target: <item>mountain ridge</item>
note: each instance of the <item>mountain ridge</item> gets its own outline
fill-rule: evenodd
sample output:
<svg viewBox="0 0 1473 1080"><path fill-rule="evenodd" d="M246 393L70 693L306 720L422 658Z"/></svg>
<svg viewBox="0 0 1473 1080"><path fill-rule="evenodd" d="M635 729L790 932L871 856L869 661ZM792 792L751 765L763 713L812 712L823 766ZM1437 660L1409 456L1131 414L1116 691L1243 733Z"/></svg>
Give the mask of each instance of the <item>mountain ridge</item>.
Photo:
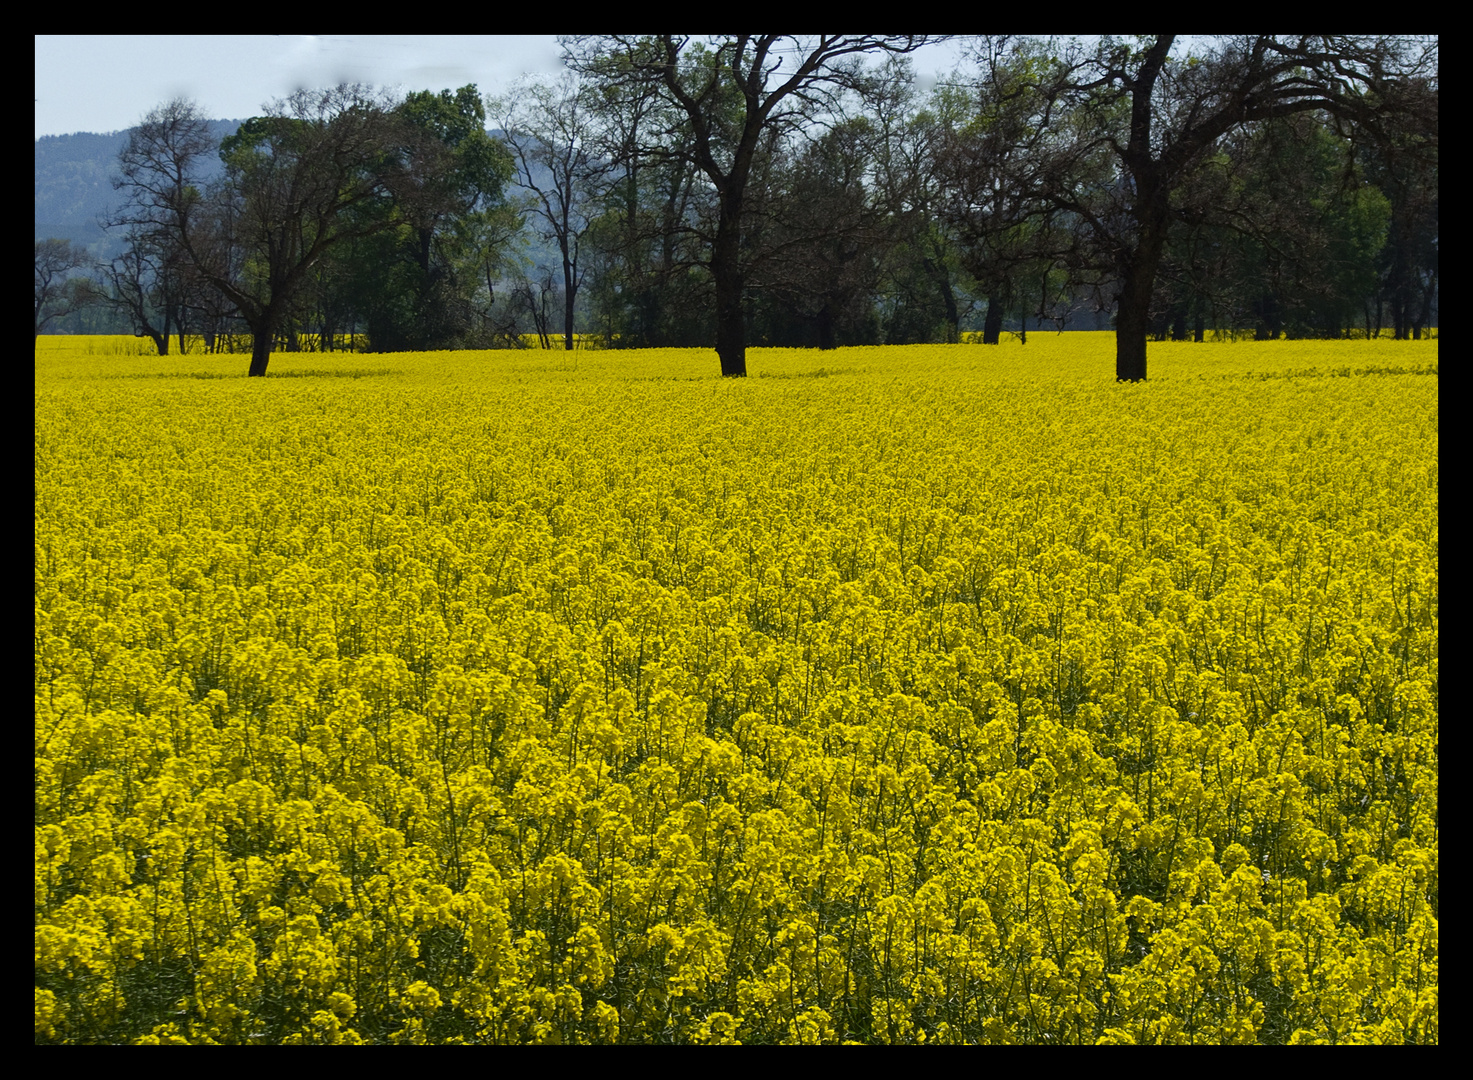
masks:
<svg viewBox="0 0 1473 1080"><path fill-rule="evenodd" d="M119 199L112 185L118 155L132 129L103 133L82 132L38 137L35 142L35 224L37 241L55 237L83 244L96 258L107 254L112 245L99 221ZM218 139L235 132L244 121L240 119L208 120L212 132ZM211 178L221 170L217 159L211 158Z"/></svg>

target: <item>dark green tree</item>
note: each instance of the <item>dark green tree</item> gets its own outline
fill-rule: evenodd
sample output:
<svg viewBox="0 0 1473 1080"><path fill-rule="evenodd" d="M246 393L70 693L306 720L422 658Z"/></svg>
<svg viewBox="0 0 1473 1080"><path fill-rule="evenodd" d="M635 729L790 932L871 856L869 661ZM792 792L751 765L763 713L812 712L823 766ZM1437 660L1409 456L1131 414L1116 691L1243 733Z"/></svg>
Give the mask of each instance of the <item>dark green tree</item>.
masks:
<svg viewBox="0 0 1473 1080"><path fill-rule="evenodd" d="M453 91L411 93L391 111L392 131L388 173L393 178L387 198L366 201L347 214L357 236L335 263L346 278L347 307L363 316L372 350L379 351L443 348L463 341L476 325L476 294L483 289L487 259L494 261L511 211L504 198L512 173L512 160L505 146L486 132L484 104L474 84Z"/></svg>
<svg viewBox="0 0 1473 1080"><path fill-rule="evenodd" d="M1376 292L1376 259L1387 237L1388 206L1384 195L1366 179L1351 153L1351 143L1335 132L1327 116L1299 112L1241 129L1222 139L1177 192L1174 218L1158 274L1152 309L1151 337L1202 340L1208 323L1219 329L1253 328L1258 338L1340 336L1364 320L1365 304Z"/></svg>
<svg viewBox="0 0 1473 1080"><path fill-rule="evenodd" d="M1378 258L1379 284L1374 301L1375 324L1378 331L1387 308L1396 339L1417 338L1432 325L1438 289L1438 89L1435 77L1411 79L1378 87L1378 94L1391 107L1355 126L1349 134L1366 177L1386 196L1390 209L1387 241Z"/></svg>
<svg viewBox="0 0 1473 1080"><path fill-rule="evenodd" d="M748 286L756 298L754 322L768 324L757 331L772 344L832 349L841 344L877 344L879 331L874 304L891 222L871 192L873 125L863 117L841 123L780 155L768 153L765 158L788 162L771 166L752 209L761 220L748 226L748 242L755 251L748 264Z"/></svg>

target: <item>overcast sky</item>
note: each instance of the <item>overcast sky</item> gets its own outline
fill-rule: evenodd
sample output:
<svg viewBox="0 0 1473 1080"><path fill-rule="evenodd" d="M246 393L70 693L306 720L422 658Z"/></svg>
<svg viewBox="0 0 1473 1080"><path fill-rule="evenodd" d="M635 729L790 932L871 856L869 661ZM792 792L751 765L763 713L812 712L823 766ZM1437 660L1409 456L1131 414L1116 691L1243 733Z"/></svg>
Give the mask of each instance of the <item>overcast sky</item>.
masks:
<svg viewBox="0 0 1473 1080"><path fill-rule="evenodd" d="M358 82L405 91L453 89L473 82L485 93L502 93L522 73L558 73L560 50L553 36L366 36L113 36L81 35L35 37L35 136L120 130L133 126L153 107L178 95L194 99L209 118L234 119L260 114L264 104L300 88ZM916 55L916 71L923 79L955 68L959 54L955 44L927 48Z"/></svg>

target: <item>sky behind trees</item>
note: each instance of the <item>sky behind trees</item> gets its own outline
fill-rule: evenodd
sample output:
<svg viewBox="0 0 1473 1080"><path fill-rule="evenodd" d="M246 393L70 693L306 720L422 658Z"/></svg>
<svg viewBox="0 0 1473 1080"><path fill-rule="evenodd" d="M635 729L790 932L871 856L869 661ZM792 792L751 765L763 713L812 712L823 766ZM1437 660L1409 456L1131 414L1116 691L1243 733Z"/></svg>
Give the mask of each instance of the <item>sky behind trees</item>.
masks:
<svg viewBox="0 0 1473 1080"><path fill-rule="evenodd" d="M35 136L118 131L136 125L144 114L161 102L180 95L195 100L208 117L244 118L261 113L264 103L302 88L324 87L346 81L411 90L456 88L474 82L484 94L503 92L519 75L560 71L560 50L554 35L522 36L412 35L281 35L201 36L39 35L35 37ZM928 48L916 56L916 72L924 80L954 68L961 56L956 42Z"/></svg>

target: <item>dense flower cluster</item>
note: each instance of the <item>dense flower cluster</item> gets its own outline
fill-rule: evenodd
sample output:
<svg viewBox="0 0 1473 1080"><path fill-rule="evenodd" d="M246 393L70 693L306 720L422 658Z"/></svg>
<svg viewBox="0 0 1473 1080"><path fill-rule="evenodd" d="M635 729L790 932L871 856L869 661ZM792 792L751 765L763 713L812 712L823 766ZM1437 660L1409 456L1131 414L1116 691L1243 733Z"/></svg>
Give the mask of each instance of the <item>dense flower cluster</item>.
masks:
<svg viewBox="0 0 1473 1080"><path fill-rule="evenodd" d="M276 356L268 380L243 379L239 359L38 353L35 442L35 1018L37 1042L439 1042L1437 1042L1438 443L1436 341L1153 346L1150 383L1115 385L1108 335L1072 334L1014 345L752 352L749 380L721 381L697 351Z"/></svg>

